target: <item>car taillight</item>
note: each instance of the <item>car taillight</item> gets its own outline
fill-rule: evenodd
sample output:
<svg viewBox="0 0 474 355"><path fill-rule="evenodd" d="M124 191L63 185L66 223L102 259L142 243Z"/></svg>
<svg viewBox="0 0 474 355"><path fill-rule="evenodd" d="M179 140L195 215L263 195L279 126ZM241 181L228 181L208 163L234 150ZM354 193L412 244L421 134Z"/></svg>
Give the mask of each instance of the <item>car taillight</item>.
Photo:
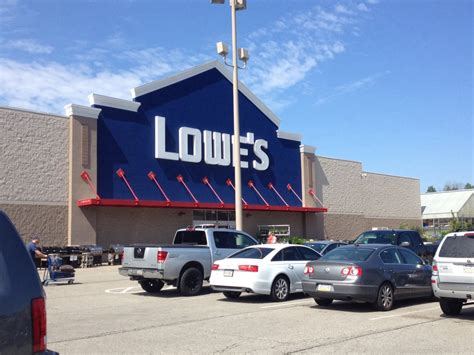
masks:
<svg viewBox="0 0 474 355"><path fill-rule="evenodd" d="M31 304L32 322L33 344L33 353L38 352L42 352L46 350L47 340L47 334L46 311L45 302L44 298L34 298Z"/></svg>
<svg viewBox="0 0 474 355"><path fill-rule="evenodd" d="M432 274L433 276L437 276L439 275L438 268L437 264L434 262L433 261L432 270Z"/></svg>
<svg viewBox="0 0 474 355"><path fill-rule="evenodd" d="M362 276L362 274L363 272L361 267L357 266L351 266L347 267L344 267L341 271L341 275L346 276L350 275L351 276Z"/></svg>
<svg viewBox="0 0 474 355"><path fill-rule="evenodd" d="M256 265L239 265L239 270L242 271L254 272L258 272L258 266Z"/></svg>
<svg viewBox="0 0 474 355"><path fill-rule="evenodd" d="M213 264L211 269L214 270L218 270L219 269L219 265L217 264Z"/></svg>
<svg viewBox="0 0 474 355"><path fill-rule="evenodd" d="M314 267L312 266L305 266L304 270L304 274L307 275L313 274L314 272Z"/></svg>
<svg viewBox="0 0 474 355"><path fill-rule="evenodd" d="M169 252L163 251L158 251L157 254L157 262L160 263L164 263L167 257L168 253Z"/></svg>

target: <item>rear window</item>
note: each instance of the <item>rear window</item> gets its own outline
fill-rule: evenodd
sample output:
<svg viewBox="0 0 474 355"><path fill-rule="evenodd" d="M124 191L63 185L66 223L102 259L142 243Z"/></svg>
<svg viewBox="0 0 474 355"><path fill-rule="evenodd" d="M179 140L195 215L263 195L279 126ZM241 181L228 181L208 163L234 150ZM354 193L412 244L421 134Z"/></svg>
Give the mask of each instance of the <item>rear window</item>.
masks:
<svg viewBox="0 0 474 355"><path fill-rule="evenodd" d="M357 244L389 244L396 245L396 234L394 233L388 232L382 232L368 231L370 232L365 232L363 233L356 239L354 243Z"/></svg>
<svg viewBox="0 0 474 355"><path fill-rule="evenodd" d="M318 260L325 261L350 261L354 262L358 261L359 262L366 261L372 253L373 253L374 249L365 248L349 247L342 247L333 250L329 253L323 256Z"/></svg>
<svg viewBox="0 0 474 355"><path fill-rule="evenodd" d="M439 257L465 258L470 258L474 257L474 236L456 236L454 237L448 237L444 242L439 253Z"/></svg>
<svg viewBox="0 0 474 355"><path fill-rule="evenodd" d="M181 244L202 245L207 245L206 236L204 231L178 231L175 237L174 244Z"/></svg>
<svg viewBox="0 0 474 355"><path fill-rule="evenodd" d="M249 249L244 249L230 256L229 258L236 258L255 259L262 259L275 249L269 248L247 248Z"/></svg>

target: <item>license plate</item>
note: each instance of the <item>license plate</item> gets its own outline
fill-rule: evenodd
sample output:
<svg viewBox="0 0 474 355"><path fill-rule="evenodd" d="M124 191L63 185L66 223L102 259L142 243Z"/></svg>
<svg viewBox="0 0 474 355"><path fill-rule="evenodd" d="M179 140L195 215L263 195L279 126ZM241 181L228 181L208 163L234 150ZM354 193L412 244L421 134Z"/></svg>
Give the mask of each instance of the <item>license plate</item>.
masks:
<svg viewBox="0 0 474 355"><path fill-rule="evenodd" d="M474 265L465 265L464 268L464 272L467 273L474 273Z"/></svg>
<svg viewBox="0 0 474 355"><path fill-rule="evenodd" d="M326 292L330 292L334 291L333 287L332 285L328 285L320 284L317 286L317 290L319 291Z"/></svg>
<svg viewBox="0 0 474 355"><path fill-rule="evenodd" d="M232 277L233 275L233 270L224 270L224 276L227 277Z"/></svg>
<svg viewBox="0 0 474 355"><path fill-rule="evenodd" d="M129 270L128 273L130 275L143 275L143 270L137 269L139 270L131 269L133 270Z"/></svg>

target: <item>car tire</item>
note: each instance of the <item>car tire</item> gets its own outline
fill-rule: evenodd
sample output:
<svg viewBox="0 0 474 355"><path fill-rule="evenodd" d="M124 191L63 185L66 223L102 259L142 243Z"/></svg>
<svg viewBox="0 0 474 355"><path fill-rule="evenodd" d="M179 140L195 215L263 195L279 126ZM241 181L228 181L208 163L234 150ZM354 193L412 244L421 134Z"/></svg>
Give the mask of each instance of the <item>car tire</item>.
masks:
<svg viewBox="0 0 474 355"><path fill-rule="evenodd" d="M236 299L240 297L241 293L242 292L234 291L224 291L223 293L226 298L231 299Z"/></svg>
<svg viewBox="0 0 474 355"><path fill-rule="evenodd" d="M200 293L202 288L203 280L203 274L199 269L194 267L190 267L184 271L180 279L179 286L180 291L182 295L187 296L194 296Z"/></svg>
<svg viewBox="0 0 474 355"><path fill-rule="evenodd" d="M463 300L459 299L445 298L441 298L440 301L440 305L441 309L445 315L451 316L455 316L459 315L462 309L463 304Z"/></svg>
<svg viewBox="0 0 474 355"><path fill-rule="evenodd" d="M378 291L377 298L377 299L374 304L376 310L381 311L389 311L393 308L394 300L394 290L390 283L386 282L381 285Z"/></svg>
<svg viewBox="0 0 474 355"><path fill-rule="evenodd" d="M323 307L331 305L333 301L333 299L323 298L317 298L315 297L314 299L316 303L320 306L324 306Z"/></svg>
<svg viewBox="0 0 474 355"><path fill-rule="evenodd" d="M164 282L158 279L144 279L146 280L141 280L139 283L143 290L150 293L156 293L160 292L164 285Z"/></svg>
<svg viewBox="0 0 474 355"><path fill-rule="evenodd" d="M275 302L282 302L288 300L290 292L290 283L287 277L281 275L276 278L272 284L271 291L271 295L270 293L271 299Z"/></svg>

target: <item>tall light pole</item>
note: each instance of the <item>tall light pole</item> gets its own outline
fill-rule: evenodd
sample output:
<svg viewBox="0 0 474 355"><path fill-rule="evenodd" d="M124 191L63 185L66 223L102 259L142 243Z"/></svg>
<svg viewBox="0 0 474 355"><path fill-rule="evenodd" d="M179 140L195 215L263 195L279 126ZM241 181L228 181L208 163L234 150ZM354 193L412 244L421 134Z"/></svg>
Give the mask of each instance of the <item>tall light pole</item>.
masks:
<svg viewBox="0 0 474 355"><path fill-rule="evenodd" d="M237 51L236 11L246 9L246 0L229 0L231 8L232 30L232 57L233 77L233 126L234 124L233 158L235 181L235 207L236 229L243 230L242 190L241 166L240 151L240 123L239 125L238 75L237 53L239 52L239 57L244 63L244 67L245 69L249 57L247 50L241 48ZM225 60L228 53L227 47L224 43L221 42L217 43L217 52L224 57L224 62L228 65ZM218 4L223 4L225 0L211 0L211 3Z"/></svg>

